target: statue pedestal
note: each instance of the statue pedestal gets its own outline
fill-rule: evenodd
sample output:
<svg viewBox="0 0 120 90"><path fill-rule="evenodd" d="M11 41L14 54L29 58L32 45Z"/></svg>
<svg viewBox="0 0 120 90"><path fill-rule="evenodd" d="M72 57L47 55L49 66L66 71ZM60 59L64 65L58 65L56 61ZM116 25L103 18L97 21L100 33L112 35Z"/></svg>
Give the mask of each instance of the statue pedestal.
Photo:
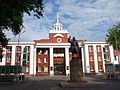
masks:
<svg viewBox="0 0 120 90"><path fill-rule="evenodd" d="M70 61L70 82L74 82L83 83L87 81L84 81L83 76L82 62L82 60L78 59L80 58L75 57L71 59L73 60Z"/></svg>

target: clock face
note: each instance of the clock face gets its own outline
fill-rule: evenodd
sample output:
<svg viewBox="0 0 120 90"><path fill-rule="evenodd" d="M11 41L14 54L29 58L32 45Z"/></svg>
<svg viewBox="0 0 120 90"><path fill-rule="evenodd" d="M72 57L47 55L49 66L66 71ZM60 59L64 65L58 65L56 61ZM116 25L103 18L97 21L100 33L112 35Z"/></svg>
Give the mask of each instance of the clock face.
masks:
<svg viewBox="0 0 120 90"><path fill-rule="evenodd" d="M57 38L57 42L59 43L63 40L61 38Z"/></svg>

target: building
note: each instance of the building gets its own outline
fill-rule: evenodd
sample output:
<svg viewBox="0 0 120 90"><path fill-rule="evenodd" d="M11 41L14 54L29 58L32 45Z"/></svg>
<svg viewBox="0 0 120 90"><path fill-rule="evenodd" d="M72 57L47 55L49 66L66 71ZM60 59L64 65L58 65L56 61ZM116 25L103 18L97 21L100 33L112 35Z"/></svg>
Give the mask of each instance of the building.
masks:
<svg viewBox="0 0 120 90"><path fill-rule="evenodd" d="M36 75L47 74L52 76L53 75L69 75L70 73L70 61L72 57L72 55L70 51L69 52L70 44L68 41L68 31L63 29L62 26L62 25L59 21L58 17L57 16L57 21L53 26L53 30L50 30L49 35L49 39L35 40L32 41L34 42L9 42L9 43L6 48L0 48L0 49L4 51L2 53L0 52L1 55L0 56L4 56L0 58L0 65L23 65L24 60L26 64L26 74L31 75ZM90 42L83 40L77 40L81 49L81 56L83 68L83 72L86 73L104 73L105 71L105 64L112 63L118 63L118 58L115 56L117 52L116 53L114 49L113 51L113 47L109 45L105 42Z"/></svg>

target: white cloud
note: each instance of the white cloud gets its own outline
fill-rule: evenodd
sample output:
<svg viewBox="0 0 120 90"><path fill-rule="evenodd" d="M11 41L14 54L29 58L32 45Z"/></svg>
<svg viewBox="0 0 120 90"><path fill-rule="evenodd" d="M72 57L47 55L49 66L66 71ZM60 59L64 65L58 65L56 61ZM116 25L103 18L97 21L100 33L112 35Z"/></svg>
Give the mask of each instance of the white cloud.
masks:
<svg viewBox="0 0 120 90"><path fill-rule="evenodd" d="M67 24L66 20L67 21L69 21L68 24L69 24L68 28L72 34L72 35L77 37L80 38L86 38L90 40L91 39L96 39L94 38L101 40L99 39L104 40L106 31L108 29L102 28L102 27L96 30L97 29L94 29L95 27L100 25L104 22L106 22L107 23L103 23L107 26L111 25L111 23L115 23L119 16L120 16L120 11L119 13L120 7L120 1L118 0L94 0L94 2L93 3L89 2L88 2L85 0L85 3L84 1L70 0L72 1L66 0L62 0L61 2L63 3L59 3L59 14L60 12L62 16L67 15L71 17L73 18L70 18L64 18L63 23ZM94 35L95 33L96 32L96 35ZM98 33L97 31L98 31L100 32ZM76 18L78 19L73 19ZM91 30L93 31L90 31Z"/></svg>
<svg viewBox="0 0 120 90"><path fill-rule="evenodd" d="M29 17L25 15L24 22L25 28L27 31L23 34L21 36L21 40L29 40L31 41L35 39L48 38L49 29L50 29L55 22L57 11L60 15L61 21L63 25L63 27L69 31L69 35L77 37L79 39L98 40L104 40L106 34L106 30L118 20L120 19L120 0L52 0L47 3L45 3L45 9L44 18L42 18L39 20L34 17Z"/></svg>
<svg viewBox="0 0 120 90"><path fill-rule="evenodd" d="M52 3L49 3L45 4L44 8L45 6L44 11L48 13L49 13L53 12L54 8L54 7Z"/></svg>

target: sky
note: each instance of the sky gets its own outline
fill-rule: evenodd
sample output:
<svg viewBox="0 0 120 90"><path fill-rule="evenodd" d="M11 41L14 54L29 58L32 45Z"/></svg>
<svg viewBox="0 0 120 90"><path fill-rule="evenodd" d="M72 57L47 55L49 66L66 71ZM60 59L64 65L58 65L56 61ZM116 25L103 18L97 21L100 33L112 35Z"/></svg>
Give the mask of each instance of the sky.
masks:
<svg viewBox="0 0 120 90"><path fill-rule="evenodd" d="M107 30L113 26L116 22L120 21L120 0L43 0L44 8L43 18L37 19L37 18L33 16L29 16L26 14L24 14L24 21L23 26L24 24L25 28L22 32L25 30L25 32L20 34L20 41L30 41L44 39L48 39L49 31L53 28L53 24L56 23L56 16L57 12L59 15L59 19L63 26L63 29L67 30L69 33L68 35L73 37L73 36L80 40L95 41L105 41L106 33L107 35ZM14 36L11 32L6 32L7 37L11 39L10 41L16 41L18 40L18 36Z"/></svg>

